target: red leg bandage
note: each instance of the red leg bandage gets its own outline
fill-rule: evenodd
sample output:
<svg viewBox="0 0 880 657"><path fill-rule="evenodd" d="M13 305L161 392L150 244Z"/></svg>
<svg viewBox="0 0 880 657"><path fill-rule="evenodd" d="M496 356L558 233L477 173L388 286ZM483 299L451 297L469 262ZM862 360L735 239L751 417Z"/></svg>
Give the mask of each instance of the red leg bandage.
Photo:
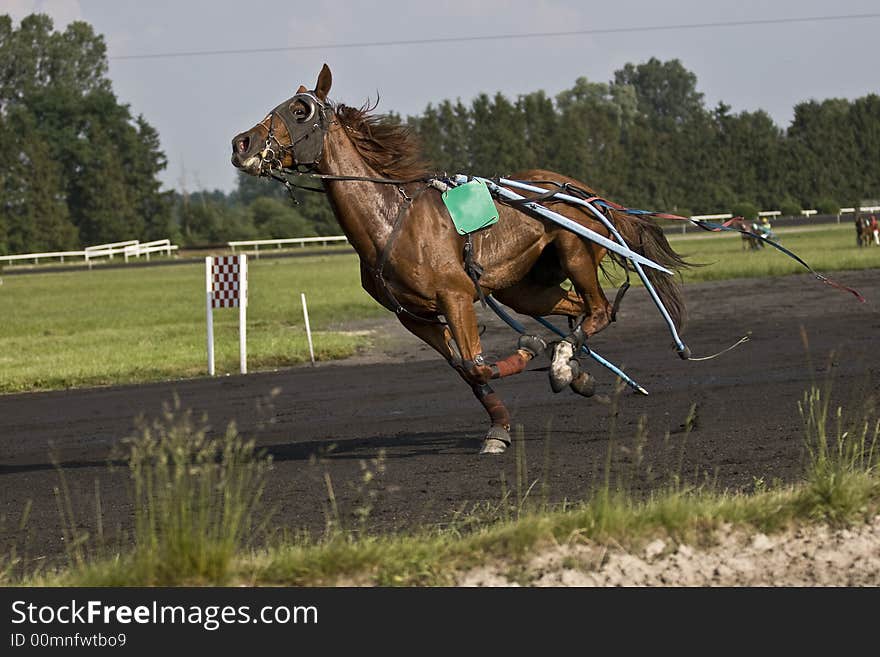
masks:
<svg viewBox="0 0 880 657"><path fill-rule="evenodd" d="M503 378L523 371L531 358L530 354L522 350L518 350L514 354L502 360L498 361L494 364L492 378Z"/></svg>

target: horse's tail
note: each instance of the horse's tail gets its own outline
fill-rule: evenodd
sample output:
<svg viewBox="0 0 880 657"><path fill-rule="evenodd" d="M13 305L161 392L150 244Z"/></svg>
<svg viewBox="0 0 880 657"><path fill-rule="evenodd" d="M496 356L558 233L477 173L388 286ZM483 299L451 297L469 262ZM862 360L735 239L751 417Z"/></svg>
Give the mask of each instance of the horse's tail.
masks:
<svg viewBox="0 0 880 657"><path fill-rule="evenodd" d="M661 227L649 216L635 215L612 211L614 222L622 236L632 250L661 265L676 272L682 269L692 266L670 246ZM671 276L650 267L644 267L644 271L670 315L677 330L681 332L686 322L686 308L677 276ZM616 263L632 270L631 263L613 255Z"/></svg>

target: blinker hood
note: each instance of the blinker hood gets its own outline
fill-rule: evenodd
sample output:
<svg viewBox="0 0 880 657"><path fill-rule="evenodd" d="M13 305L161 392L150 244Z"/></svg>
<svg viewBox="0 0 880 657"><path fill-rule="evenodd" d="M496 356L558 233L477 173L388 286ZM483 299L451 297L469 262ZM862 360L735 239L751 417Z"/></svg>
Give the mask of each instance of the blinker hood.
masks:
<svg viewBox="0 0 880 657"><path fill-rule="evenodd" d="M284 124L288 132L291 142L289 146L285 148L291 154L295 166L315 167L321 159L323 153L324 137L327 131L329 123L327 116L328 107L309 92L303 92L295 95L291 98L277 106L271 113L273 117L277 116ZM305 115L297 115L294 111L294 107L301 102L306 108Z"/></svg>

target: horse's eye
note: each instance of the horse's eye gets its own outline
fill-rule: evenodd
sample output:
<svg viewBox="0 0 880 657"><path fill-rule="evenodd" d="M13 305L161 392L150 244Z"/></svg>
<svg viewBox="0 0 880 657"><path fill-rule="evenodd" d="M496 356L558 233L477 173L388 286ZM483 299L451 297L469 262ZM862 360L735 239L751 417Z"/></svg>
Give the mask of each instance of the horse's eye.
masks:
<svg viewBox="0 0 880 657"><path fill-rule="evenodd" d="M299 102L295 103L292 109L294 117L298 119L302 119L306 117L308 113L307 109L304 104Z"/></svg>

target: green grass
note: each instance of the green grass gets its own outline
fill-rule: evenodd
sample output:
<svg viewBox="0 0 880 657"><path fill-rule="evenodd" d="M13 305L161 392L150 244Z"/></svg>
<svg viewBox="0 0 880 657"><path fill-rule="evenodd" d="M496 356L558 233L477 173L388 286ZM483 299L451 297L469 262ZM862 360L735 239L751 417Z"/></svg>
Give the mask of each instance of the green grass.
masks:
<svg viewBox="0 0 880 657"><path fill-rule="evenodd" d="M199 376L206 373L204 264L136 269L100 270L4 277L0 295L0 392L9 392L174 379ZM323 360L345 357L367 343L368 337L333 330L344 320L377 316L386 312L359 287L359 263L354 255L250 261L250 301L248 309L248 363L250 371L307 362L309 357L299 292L306 292L317 358ZM238 310L220 308L214 314L217 373L238 372Z"/></svg>
<svg viewBox="0 0 880 657"><path fill-rule="evenodd" d="M737 234L713 234L700 232L696 237L679 237L672 234L670 242L673 248L686 256L689 261L705 265L682 272L685 283L743 278L756 278L801 273L808 271L794 260L771 246L755 251L743 250L741 237ZM784 228L775 230L780 244L795 253L819 273L880 267L880 248L858 248L855 244L854 228L848 223L827 225L818 230L807 230L801 231L797 228Z"/></svg>
<svg viewBox="0 0 880 657"><path fill-rule="evenodd" d="M57 586L189 585L193 584L296 585L370 584L385 585L450 585L463 570L482 564L502 562L513 570L542 546L587 541L635 550L656 536L693 544L711 544L714 530L728 523L742 529L768 533L817 521L838 526L872 517L880 508L879 446L880 426L872 404L861 405L860 413L848 419L841 409L829 413L828 390L808 390L800 406L804 424L806 467L801 484L782 487L757 486L751 494L716 491L709 487L686 487L673 475L669 484L646 499L633 496L623 484L599 483L589 499L569 508L552 508L531 496L518 475L515 498L502 488L498 504L469 512L447 528L378 536L344 529L328 520L329 531L322 540L280 538L267 548L254 548L249 540L253 529L269 518L258 504L263 475L271 463L233 433L209 443L187 417L167 415L164 422L133 442L129 458L137 503L135 549L102 560L72 559L68 568L16 577L12 558L0 563L0 583ZM517 469L525 476L525 455L517 448ZM332 486L327 487L332 509Z"/></svg>

